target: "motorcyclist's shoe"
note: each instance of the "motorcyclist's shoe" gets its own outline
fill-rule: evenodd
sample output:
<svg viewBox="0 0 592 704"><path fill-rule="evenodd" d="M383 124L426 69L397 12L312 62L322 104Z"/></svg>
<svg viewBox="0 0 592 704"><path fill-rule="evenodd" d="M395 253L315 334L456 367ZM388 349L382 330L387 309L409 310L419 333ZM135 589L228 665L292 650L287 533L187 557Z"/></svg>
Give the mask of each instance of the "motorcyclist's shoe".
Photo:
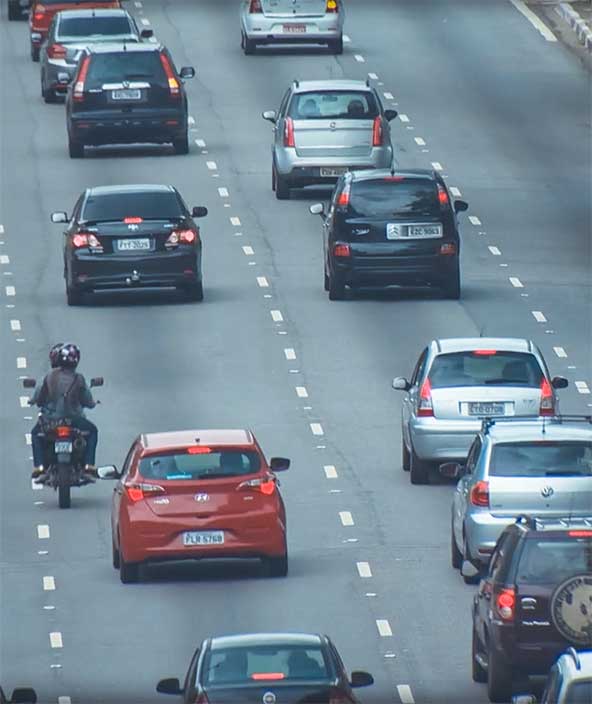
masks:
<svg viewBox="0 0 592 704"><path fill-rule="evenodd" d="M31 478L34 479L38 479L45 474L45 469L43 465L35 466L31 474Z"/></svg>

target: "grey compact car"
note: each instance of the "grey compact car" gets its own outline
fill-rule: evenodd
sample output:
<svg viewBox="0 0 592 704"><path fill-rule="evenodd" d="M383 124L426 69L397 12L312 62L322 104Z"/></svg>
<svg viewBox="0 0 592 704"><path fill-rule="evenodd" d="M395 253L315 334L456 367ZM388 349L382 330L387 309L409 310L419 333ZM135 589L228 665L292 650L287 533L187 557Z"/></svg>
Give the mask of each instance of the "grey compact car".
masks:
<svg viewBox="0 0 592 704"><path fill-rule="evenodd" d="M533 416L552 416L558 412L558 400L555 389L565 388L569 382L563 377L551 378L541 351L529 340L509 338L452 338L432 340L421 353L410 380L400 376L394 379L392 388L405 392L402 407L402 463L404 471L410 471L410 481L415 484L428 483L430 466L440 464L448 460L464 460L484 417Z"/></svg>
<svg viewBox="0 0 592 704"><path fill-rule="evenodd" d="M592 419L588 416L557 416L546 418L531 419L515 418L487 419L474 439L465 463L445 463L439 469L444 476L459 479L452 503L451 544L451 561L453 567L460 568L465 560L479 568L486 565L500 535L506 526L514 522L519 515L526 514L547 518L589 515L592 504Z"/></svg>
<svg viewBox="0 0 592 704"><path fill-rule="evenodd" d="M152 36L152 30L148 29L139 30L133 17L123 9L94 8L62 11L56 14L51 23L46 41L42 45L40 53L41 87L42 96L46 103L54 102L66 92L68 80L72 79L82 50L92 44L109 41L135 43Z"/></svg>
<svg viewBox="0 0 592 704"><path fill-rule="evenodd" d="M341 54L343 50L343 37L344 9L342 0L242 0L240 11L241 35L241 45L246 55L253 54L257 45L290 43L326 44L334 54Z"/></svg>
<svg viewBox="0 0 592 704"><path fill-rule="evenodd" d="M290 198L290 189L314 184L333 183L347 170L391 168L393 153L389 122L397 116L396 110L384 110L377 91L367 82L355 80L320 80L316 81L294 81L283 97L278 111L265 111L262 117L274 124L274 135L272 147L272 187L278 199Z"/></svg>

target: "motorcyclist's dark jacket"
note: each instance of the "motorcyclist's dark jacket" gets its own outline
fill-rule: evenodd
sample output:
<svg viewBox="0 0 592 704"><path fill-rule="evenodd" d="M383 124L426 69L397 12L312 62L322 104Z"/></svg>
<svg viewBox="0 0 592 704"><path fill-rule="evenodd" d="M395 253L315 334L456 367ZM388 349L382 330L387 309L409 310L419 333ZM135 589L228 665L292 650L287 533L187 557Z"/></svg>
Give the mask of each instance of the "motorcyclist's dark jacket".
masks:
<svg viewBox="0 0 592 704"><path fill-rule="evenodd" d="M84 416L83 408L94 408L96 404L89 388L83 375L69 369L56 368L50 371L45 377L41 386L36 389L30 403L43 408L43 416L50 418L74 418Z"/></svg>

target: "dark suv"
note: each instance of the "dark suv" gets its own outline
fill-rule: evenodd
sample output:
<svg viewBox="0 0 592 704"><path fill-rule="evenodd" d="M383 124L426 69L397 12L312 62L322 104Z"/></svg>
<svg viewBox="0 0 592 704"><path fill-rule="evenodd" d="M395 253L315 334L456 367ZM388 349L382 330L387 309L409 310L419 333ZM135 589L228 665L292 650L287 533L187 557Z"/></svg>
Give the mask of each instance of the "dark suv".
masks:
<svg viewBox="0 0 592 704"><path fill-rule="evenodd" d="M456 299L460 298L460 271L459 266L460 242L456 213L467 210L468 204L460 199L453 202L443 179L437 172L429 170L414 170L396 171L379 169L348 172L340 178L334 191L328 213L321 202L310 207L311 213L323 215L324 265L324 285L331 301L344 298L346 284L352 288L397 285L436 285L442 287L447 298Z"/></svg>
<svg viewBox="0 0 592 704"><path fill-rule="evenodd" d="M473 605L472 677L476 682L487 682L489 699L494 703L510 700L514 680L521 676L546 674L558 655L570 646L587 647L592 646L592 517L556 519L544 519L522 516L502 533L493 552L486 577L481 580Z"/></svg>
<svg viewBox="0 0 592 704"><path fill-rule="evenodd" d="M150 142L172 144L177 154L185 154L189 151L187 98L182 79L191 78L196 74L192 67L183 67L178 73L170 54L164 46L156 43L110 43L92 45L83 51L66 99L66 115L70 158L83 158L85 145ZM65 74L59 78L70 82Z"/></svg>

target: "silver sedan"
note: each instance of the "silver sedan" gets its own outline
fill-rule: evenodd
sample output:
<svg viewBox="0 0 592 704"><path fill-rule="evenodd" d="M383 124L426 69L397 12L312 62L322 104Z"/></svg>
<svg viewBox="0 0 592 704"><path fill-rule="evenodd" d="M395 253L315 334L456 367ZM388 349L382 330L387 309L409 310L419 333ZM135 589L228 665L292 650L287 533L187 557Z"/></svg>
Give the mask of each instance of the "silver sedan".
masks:
<svg viewBox="0 0 592 704"><path fill-rule="evenodd" d="M257 45L290 43L325 44L334 54L341 54L343 50L343 35L344 11L342 0L242 0L240 13L242 48L246 54L253 54Z"/></svg>

